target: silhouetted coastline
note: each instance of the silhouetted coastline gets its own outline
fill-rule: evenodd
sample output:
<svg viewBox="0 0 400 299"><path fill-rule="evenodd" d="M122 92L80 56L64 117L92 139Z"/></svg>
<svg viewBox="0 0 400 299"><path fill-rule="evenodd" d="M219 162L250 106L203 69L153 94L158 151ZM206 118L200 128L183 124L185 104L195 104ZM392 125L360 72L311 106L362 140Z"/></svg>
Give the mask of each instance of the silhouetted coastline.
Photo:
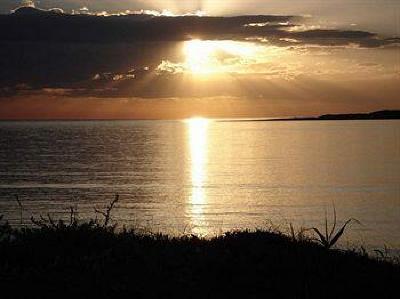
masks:
<svg viewBox="0 0 400 299"><path fill-rule="evenodd" d="M285 118L263 119L254 119L232 120L233 121L314 121L337 120L393 120L400 119L400 110L380 110L382 111L377 111L369 113L363 113L341 114L328 114L322 115L315 117L303 117Z"/></svg>
<svg viewBox="0 0 400 299"><path fill-rule="evenodd" d="M314 118L309 118L309 120L379 120L396 119L400 119L400 110L381 110L383 111L378 111L369 113L365 113L345 114L330 114L322 115L318 117Z"/></svg>

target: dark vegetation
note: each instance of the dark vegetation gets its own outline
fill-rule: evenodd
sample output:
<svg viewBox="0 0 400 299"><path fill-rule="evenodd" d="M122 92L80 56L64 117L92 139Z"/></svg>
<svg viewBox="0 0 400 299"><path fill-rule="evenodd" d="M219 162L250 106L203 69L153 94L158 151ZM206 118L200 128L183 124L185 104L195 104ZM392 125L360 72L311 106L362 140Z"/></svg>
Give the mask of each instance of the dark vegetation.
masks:
<svg viewBox="0 0 400 299"><path fill-rule="evenodd" d="M351 119L357 120L370 119L372 120L377 119L375 120L384 119L400 119L400 110L384 110L382 111L378 111L369 113L347 114L333 114L323 115L317 118L317 119L322 120L340 120L344 119L344 120L348 119L353 120Z"/></svg>
<svg viewBox="0 0 400 299"><path fill-rule="evenodd" d="M277 119L280 120L335 120L375 120L396 119L400 119L400 110L383 110L381 111L377 111L369 113L364 113L342 114L329 114L323 115L316 117L303 118L281 119Z"/></svg>
<svg viewBox="0 0 400 299"><path fill-rule="evenodd" d="M330 114L322 115L315 117L302 117L286 118L264 119L251 119L233 120L229 120L229 122L264 122L287 121L318 121L341 120L396 120L400 119L400 110L383 110L367 113L362 113L340 114ZM220 122L225 122L224 120Z"/></svg>
<svg viewBox="0 0 400 299"><path fill-rule="evenodd" d="M72 207L69 221L55 221L50 216L33 219L34 228L14 229L3 221L0 227L0 282L1 298L194 298L398 298L398 283L400 279L400 266L386 259L383 253L376 257L369 257L365 251L331 249L335 242L344 233L345 225L338 229L325 227L326 235L322 232L318 243L306 234L306 230L296 231L291 225L291 233L287 235L271 229L254 231L231 232L211 239L202 239L192 235L175 238L159 234L141 234L131 230L118 230L111 224L111 211L120 198L116 198L103 212L97 211L104 219L80 223Z"/></svg>

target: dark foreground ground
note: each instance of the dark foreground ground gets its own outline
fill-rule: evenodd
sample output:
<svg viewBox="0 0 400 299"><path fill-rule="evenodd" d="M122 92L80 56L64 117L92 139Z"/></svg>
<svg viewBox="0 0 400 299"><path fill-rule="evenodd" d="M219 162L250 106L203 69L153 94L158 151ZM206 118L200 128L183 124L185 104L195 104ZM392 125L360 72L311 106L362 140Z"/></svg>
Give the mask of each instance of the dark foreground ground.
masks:
<svg viewBox="0 0 400 299"><path fill-rule="evenodd" d="M399 298L400 268L391 263L351 251L327 250L313 242L304 240L296 240L283 234L266 231L230 233L210 240L204 240L193 237L171 238L160 235L141 235L130 232L115 233L112 228L103 228L98 225L59 225L55 224L16 232L6 225L0 226L0 298L185 298L368 298Z"/></svg>

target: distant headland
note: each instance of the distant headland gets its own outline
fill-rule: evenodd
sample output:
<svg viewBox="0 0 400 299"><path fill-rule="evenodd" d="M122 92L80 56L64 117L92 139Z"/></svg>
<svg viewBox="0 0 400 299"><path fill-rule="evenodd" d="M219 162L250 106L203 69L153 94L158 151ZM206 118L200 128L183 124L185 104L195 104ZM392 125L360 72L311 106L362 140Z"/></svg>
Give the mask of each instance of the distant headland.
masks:
<svg viewBox="0 0 400 299"><path fill-rule="evenodd" d="M327 114L314 117L299 117L285 118L263 119L253 119L231 120L228 121L290 121L314 121L337 120L393 120L400 119L400 110L380 110L382 111L377 111L369 113L363 113L341 114Z"/></svg>
<svg viewBox="0 0 400 299"><path fill-rule="evenodd" d="M316 117L295 118L285 119L286 120L379 120L396 119L400 119L400 110L380 110L382 111L377 111L369 113L365 113L343 114L327 114Z"/></svg>

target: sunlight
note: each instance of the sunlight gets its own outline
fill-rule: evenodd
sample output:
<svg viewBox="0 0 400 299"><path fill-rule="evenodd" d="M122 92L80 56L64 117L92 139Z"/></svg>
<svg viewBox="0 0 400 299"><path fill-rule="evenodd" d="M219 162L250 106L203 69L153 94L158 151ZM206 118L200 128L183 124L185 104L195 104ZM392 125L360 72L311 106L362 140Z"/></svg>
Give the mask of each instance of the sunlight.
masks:
<svg viewBox="0 0 400 299"><path fill-rule="evenodd" d="M270 45L257 39L250 39L246 41L221 40L216 41L194 39L183 43L182 53L184 58L179 62L168 60L162 60L156 69L158 74L189 74L195 77L205 78L223 76L227 74L269 74L276 77L281 75L287 78L287 71L291 71L293 62L289 68L286 61L295 59L295 63L299 64L298 57L293 56L289 51L280 47Z"/></svg>
<svg viewBox="0 0 400 299"><path fill-rule="evenodd" d="M203 234L205 233L198 227L202 225L203 217L203 206L206 202L206 195L204 190L204 186L206 177L207 153L208 152L207 145L207 133L209 122L207 119L199 118L194 118L186 121L188 128L188 133L191 167L191 180L192 190L190 200L191 210L190 208L191 218L191 224L197 233Z"/></svg>
<svg viewBox="0 0 400 299"><path fill-rule="evenodd" d="M228 41L193 40L192 40L185 43L184 49L185 59L186 57L185 66L187 70L194 74L201 74L220 73L234 71L235 66L245 65L250 59L253 59L258 49L253 43L246 42Z"/></svg>
<svg viewBox="0 0 400 299"><path fill-rule="evenodd" d="M192 204L200 204L204 203L204 197L203 186L205 178L206 172L207 146L207 134L208 120L201 118L194 118L187 121L189 130L189 139L191 162L191 177L193 190L193 194L192 199Z"/></svg>

